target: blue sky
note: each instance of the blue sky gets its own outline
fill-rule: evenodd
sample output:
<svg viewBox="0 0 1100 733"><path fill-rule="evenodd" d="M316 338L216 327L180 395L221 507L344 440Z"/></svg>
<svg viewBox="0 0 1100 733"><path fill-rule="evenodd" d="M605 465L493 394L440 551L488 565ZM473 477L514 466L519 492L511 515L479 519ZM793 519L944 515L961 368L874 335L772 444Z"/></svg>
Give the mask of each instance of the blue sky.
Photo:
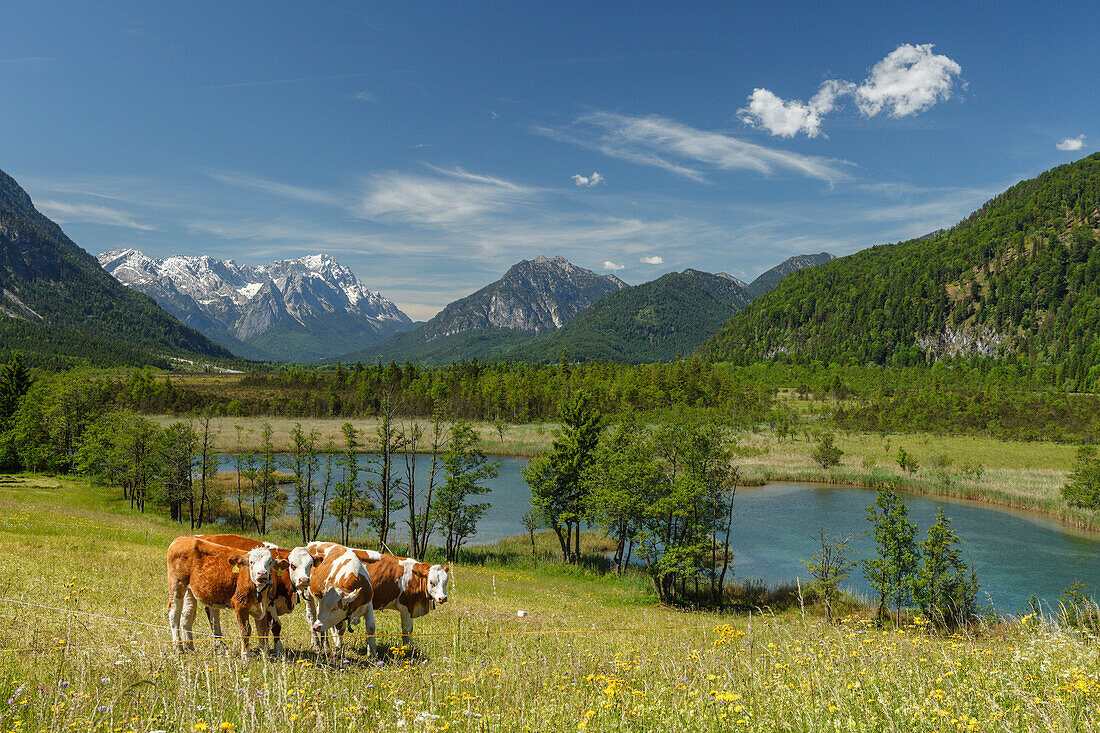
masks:
<svg viewBox="0 0 1100 733"><path fill-rule="evenodd" d="M328 251L418 320L498 277L512 262L540 255L562 255L580 265L636 284L684 267L732 273L747 280L793 254L826 250L840 255L951 225L1009 184L1089 153L1099 140L1097 4L933 3L367 3L105 2L15 4L0 13L0 164L75 241L93 253L130 246L154 255L205 254L252 264Z"/></svg>

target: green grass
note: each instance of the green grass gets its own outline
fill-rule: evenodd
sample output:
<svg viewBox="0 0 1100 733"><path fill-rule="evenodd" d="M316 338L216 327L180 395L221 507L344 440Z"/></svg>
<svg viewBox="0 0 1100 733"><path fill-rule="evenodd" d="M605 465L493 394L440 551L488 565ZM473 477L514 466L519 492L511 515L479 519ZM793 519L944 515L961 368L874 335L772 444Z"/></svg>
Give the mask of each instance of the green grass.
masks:
<svg viewBox="0 0 1100 733"><path fill-rule="evenodd" d="M68 479L17 477L0 485L0 640L0 731L233 731L458 730L462 731L581 730L668 731L879 730L935 731L1095 730L1100 723L1100 647L1076 636L1057 632L1036 621L989 624L971 634L943 638L914 626L882 632L857 615L828 627L814 611L758 609L736 614L690 613L656 606L644 582L529 561L527 538L515 538L455 569L450 602L417 624L419 655L411 659L392 650L381 665L365 656L363 639L354 639L346 663L331 664L310 654L300 610L285 620L286 658L277 660L220 655L201 641L196 652L180 656L166 647L167 631L83 614L97 614L160 626L165 622L164 549L173 536L188 531L157 517L134 514L113 492ZM380 614L380 631L390 642L399 625L395 613ZM63 609L29 609L8 599Z"/></svg>

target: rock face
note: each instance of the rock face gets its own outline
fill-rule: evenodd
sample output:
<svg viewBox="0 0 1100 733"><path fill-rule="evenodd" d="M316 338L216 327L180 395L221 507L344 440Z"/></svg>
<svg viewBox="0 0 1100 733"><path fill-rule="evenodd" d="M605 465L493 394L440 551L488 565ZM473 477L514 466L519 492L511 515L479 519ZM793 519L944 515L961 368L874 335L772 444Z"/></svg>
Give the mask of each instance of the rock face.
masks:
<svg viewBox="0 0 1100 733"><path fill-rule="evenodd" d="M668 273L655 280L635 286L629 286L605 297L560 329L505 354L506 359L543 363L555 362L565 356L572 361L596 361L633 363L666 362L689 354L724 325L735 313L749 304L751 299L736 279L724 274L712 274L689 268L679 273Z"/></svg>
<svg viewBox="0 0 1100 733"><path fill-rule="evenodd" d="M97 255L104 269L124 284L148 294L171 313L242 356L287 361L314 361L378 342L394 333L412 327L411 320L388 299L367 289L352 272L327 255L318 254L256 266L239 265L232 260L219 260L206 256L174 256L159 260L134 249L119 249Z"/></svg>
<svg viewBox="0 0 1100 733"><path fill-rule="evenodd" d="M769 292L785 277L799 270L814 267L836 259L835 255L825 252L817 254L798 255L788 259L758 276L751 284L744 286L750 296L754 299L762 296Z"/></svg>
<svg viewBox="0 0 1100 733"><path fill-rule="evenodd" d="M551 258L543 257L522 261L512 266L501 279L466 297L452 303L424 326L424 337L428 341L469 331L505 328L534 333L543 333L557 330L602 297L625 287L626 283L612 275L601 275L577 266L559 256Z"/></svg>
<svg viewBox="0 0 1100 733"><path fill-rule="evenodd" d="M407 332L396 334L385 342L345 355L345 361L417 361L426 365L446 364L456 360L491 359L542 334L554 332L604 296L626 287L623 281L611 275L602 276L573 264L561 257L537 257L514 265L497 281L464 298L451 303L429 321Z"/></svg>

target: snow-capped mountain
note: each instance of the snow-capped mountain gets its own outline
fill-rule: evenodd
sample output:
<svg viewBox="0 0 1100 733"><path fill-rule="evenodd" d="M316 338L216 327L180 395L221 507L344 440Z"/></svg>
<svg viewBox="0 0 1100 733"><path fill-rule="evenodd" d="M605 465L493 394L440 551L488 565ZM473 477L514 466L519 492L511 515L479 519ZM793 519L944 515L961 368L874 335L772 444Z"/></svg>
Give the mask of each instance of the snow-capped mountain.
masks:
<svg viewBox="0 0 1100 733"><path fill-rule="evenodd" d="M412 327L412 321L389 300L370 290L348 269L326 254L316 254L254 266L203 256L176 255L161 260L132 249L119 249L97 255L100 265L122 283L150 295L166 310L242 356L288 361L313 361L377 343L390 335Z"/></svg>

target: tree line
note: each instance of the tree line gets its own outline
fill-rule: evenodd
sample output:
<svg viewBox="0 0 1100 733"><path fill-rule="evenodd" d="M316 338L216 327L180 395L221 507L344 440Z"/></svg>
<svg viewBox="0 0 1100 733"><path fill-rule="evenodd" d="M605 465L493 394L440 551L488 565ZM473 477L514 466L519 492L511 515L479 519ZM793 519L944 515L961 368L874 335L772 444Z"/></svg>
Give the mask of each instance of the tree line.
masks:
<svg viewBox="0 0 1100 733"><path fill-rule="evenodd" d="M657 426L648 425L635 414L626 414L610 422L594 405L587 393L577 393L559 408L560 426L550 449L532 460L522 473L531 489L531 514L524 520L530 532L545 526L556 536L564 563L581 562L580 534L583 527L593 525L614 542L612 565L620 574L633 557L643 566L660 601L671 604L721 606L726 604L735 500L741 479L736 441L728 426L689 415L679 415ZM976 618L977 576L961 561L960 542L941 508L925 540L917 542L917 528L908 518L908 510L895 491L886 486L868 511L877 553L862 563L865 577L878 594L878 616L885 619L888 606L893 605L896 619L914 601L936 623L959 626ZM841 585L855 565L849 558L851 537L837 538L820 533L820 551L806 562L828 617L841 594ZM835 463L841 453L825 435L814 457L824 464Z"/></svg>

